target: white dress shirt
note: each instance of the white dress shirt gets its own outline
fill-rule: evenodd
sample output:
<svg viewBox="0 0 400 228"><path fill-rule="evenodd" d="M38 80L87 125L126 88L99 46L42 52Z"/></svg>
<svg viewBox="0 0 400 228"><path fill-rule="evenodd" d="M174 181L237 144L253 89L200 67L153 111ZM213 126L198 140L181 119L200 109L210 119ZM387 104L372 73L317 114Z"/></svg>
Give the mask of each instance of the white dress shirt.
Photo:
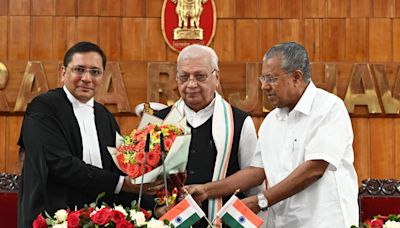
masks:
<svg viewBox="0 0 400 228"><path fill-rule="evenodd" d="M66 94L68 99L71 103L73 107L74 114L76 118L79 125L82 141L83 155L82 159L86 164L90 164L99 168L103 168L97 132L95 123L94 108L94 98L90 99L87 103L82 103L71 94L68 89L64 86L63 88ZM123 185L124 177L120 175L119 181L115 189L115 194L119 193Z"/></svg>
<svg viewBox="0 0 400 228"><path fill-rule="evenodd" d="M358 224L358 187L357 176L353 165L354 157L352 145L353 141L353 133L350 118L342 100L334 95L317 88L311 81L301 98L292 111L288 112L288 108L276 108L265 118L260 128L257 149L257 153L261 152L269 187L276 185L289 175L293 170L307 160L323 160L329 163L327 170L319 180L302 191L274 205L268 209L268 216L267 227L308 227L348 227Z"/></svg>

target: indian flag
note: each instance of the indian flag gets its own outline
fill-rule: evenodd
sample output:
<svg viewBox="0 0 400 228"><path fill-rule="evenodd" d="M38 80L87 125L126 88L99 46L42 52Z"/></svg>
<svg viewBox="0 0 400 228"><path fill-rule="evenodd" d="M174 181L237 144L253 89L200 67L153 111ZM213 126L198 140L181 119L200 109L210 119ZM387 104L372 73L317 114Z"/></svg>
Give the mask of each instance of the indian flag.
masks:
<svg viewBox="0 0 400 228"><path fill-rule="evenodd" d="M203 217L206 215L190 195L187 195L181 202L176 205L159 219L160 220L162 221L167 220L171 222L176 228L180 228L181 227L185 228L189 227L198 221Z"/></svg>
<svg viewBox="0 0 400 228"><path fill-rule="evenodd" d="M241 227L250 228L256 228L260 227L263 222L264 221L255 214L243 203L234 195L233 195L226 204L222 207L220 211L218 211L217 216L221 218L224 223L228 225L232 228L243 228Z"/></svg>

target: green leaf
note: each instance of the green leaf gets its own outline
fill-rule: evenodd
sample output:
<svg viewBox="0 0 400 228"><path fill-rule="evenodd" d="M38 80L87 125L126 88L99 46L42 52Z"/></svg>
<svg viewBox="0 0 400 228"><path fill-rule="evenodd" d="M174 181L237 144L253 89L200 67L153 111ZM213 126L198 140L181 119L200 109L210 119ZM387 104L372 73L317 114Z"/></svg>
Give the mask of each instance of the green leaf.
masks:
<svg viewBox="0 0 400 228"><path fill-rule="evenodd" d="M106 194L107 193L104 192L100 193L96 199L95 204L96 206L98 204L98 200L106 195Z"/></svg>

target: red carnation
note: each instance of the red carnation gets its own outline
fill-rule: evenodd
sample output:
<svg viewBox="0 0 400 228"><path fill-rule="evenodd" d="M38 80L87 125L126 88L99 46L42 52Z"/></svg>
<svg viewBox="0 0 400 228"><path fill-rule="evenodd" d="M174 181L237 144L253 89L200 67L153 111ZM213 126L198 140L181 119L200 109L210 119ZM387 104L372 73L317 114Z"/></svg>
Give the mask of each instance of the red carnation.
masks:
<svg viewBox="0 0 400 228"><path fill-rule="evenodd" d="M141 165L137 164L128 164L127 169L127 174L131 177L135 178L141 175L141 171L142 171Z"/></svg>
<svg viewBox="0 0 400 228"><path fill-rule="evenodd" d="M165 148L166 151L169 151L172 146L173 142L173 140L169 138L165 138L164 140Z"/></svg>
<svg viewBox="0 0 400 228"><path fill-rule="evenodd" d="M111 219L117 224L124 220L125 220L125 215L121 212L117 210L112 210L111 213Z"/></svg>
<svg viewBox="0 0 400 228"><path fill-rule="evenodd" d="M67 222L68 228L79 228L79 223L80 219L79 216L81 215L81 211L75 211L70 213L69 213L67 218Z"/></svg>
<svg viewBox="0 0 400 228"><path fill-rule="evenodd" d="M48 227L46 221L42 215L43 214L39 214L35 220L34 220L33 224L33 228L46 228Z"/></svg>
<svg viewBox="0 0 400 228"><path fill-rule="evenodd" d="M108 208L102 208L93 215L91 216L91 220L96 224L100 225L104 225L108 223L110 221L111 217L110 209Z"/></svg>
<svg viewBox="0 0 400 228"><path fill-rule="evenodd" d="M144 215L146 220L149 220L151 216L151 214L146 210L142 208L140 208L141 211Z"/></svg>
<svg viewBox="0 0 400 228"><path fill-rule="evenodd" d="M116 224L116 228L134 228L135 226L126 220L125 220L121 221L122 222Z"/></svg>
<svg viewBox="0 0 400 228"><path fill-rule="evenodd" d="M161 154L153 151L151 151L148 153L147 160L147 164L153 167L157 167L159 163L161 158Z"/></svg>
<svg viewBox="0 0 400 228"><path fill-rule="evenodd" d="M373 219L370 224L370 227L373 228L382 228L384 223L383 220L379 219Z"/></svg>
<svg viewBox="0 0 400 228"><path fill-rule="evenodd" d="M135 148L136 152L137 151L143 150L145 146L146 141L144 140L139 141L136 145Z"/></svg>
<svg viewBox="0 0 400 228"><path fill-rule="evenodd" d="M125 163L125 158L123 153L119 153L117 156L118 163L122 170L126 170L127 168L127 163Z"/></svg>

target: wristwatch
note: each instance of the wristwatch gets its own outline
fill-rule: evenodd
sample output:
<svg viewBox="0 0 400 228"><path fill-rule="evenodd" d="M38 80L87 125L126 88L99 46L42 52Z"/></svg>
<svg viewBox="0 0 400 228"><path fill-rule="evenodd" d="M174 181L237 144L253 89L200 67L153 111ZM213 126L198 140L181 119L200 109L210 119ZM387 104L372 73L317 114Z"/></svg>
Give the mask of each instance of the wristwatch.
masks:
<svg viewBox="0 0 400 228"><path fill-rule="evenodd" d="M257 196L258 200L258 204L259 208L263 211L266 211L268 208L268 201L267 199L262 192L260 193L258 193Z"/></svg>

